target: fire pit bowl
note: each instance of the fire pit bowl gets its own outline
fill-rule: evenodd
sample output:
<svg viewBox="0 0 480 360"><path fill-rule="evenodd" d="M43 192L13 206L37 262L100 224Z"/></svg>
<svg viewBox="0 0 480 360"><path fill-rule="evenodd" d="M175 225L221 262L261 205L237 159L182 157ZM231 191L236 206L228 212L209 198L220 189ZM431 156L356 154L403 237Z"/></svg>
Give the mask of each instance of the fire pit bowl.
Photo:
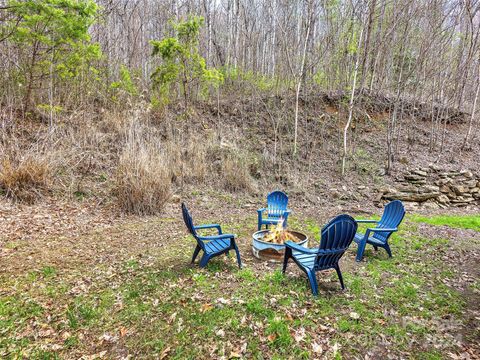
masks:
<svg viewBox="0 0 480 360"><path fill-rule="evenodd" d="M279 262L283 261L284 253L285 249L285 245L281 243L275 243L262 240L271 230L262 230L255 232L252 236L253 239L252 246L253 255L259 259L269 260ZM308 236L300 232L288 230L285 230L291 234L298 239L300 239L296 243L303 246L308 246Z"/></svg>

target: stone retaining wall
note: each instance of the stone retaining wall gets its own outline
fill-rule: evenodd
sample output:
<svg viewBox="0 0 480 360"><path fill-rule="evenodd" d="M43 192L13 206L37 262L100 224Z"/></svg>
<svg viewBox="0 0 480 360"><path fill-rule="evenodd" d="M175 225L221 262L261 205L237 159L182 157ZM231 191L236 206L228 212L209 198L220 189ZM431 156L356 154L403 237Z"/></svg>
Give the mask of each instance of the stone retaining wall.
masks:
<svg viewBox="0 0 480 360"><path fill-rule="evenodd" d="M447 171L433 164L426 168L418 168L410 171L397 179L394 186L386 186L380 190L379 200L391 200L398 199L406 202L406 206L415 207L421 206L428 208L445 208L450 206L461 207L471 205L480 205L480 175L469 170L453 171Z"/></svg>

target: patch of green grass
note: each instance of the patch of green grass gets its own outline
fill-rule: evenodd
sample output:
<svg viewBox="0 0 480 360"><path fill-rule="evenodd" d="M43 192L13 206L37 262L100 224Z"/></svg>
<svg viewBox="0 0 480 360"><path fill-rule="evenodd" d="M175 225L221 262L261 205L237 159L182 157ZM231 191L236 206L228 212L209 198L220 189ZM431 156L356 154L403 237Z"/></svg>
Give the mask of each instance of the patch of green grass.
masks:
<svg viewBox="0 0 480 360"><path fill-rule="evenodd" d="M60 356L54 352L42 350L38 350L31 354L31 359L40 360L53 360L60 359Z"/></svg>
<svg viewBox="0 0 480 360"><path fill-rule="evenodd" d="M409 217L411 221L417 222L421 222L431 224L431 225L442 226L442 225L447 226L454 228L472 229L480 232L480 215L465 215L461 216L455 215L447 216L449 215L436 216L428 217L417 215L413 215Z"/></svg>
<svg viewBox="0 0 480 360"><path fill-rule="evenodd" d="M417 357L418 360L441 360L445 357L443 357L441 352L437 350L431 350L433 351L420 352Z"/></svg>
<svg viewBox="0 0 480 360"><path fill-rule="evenodd" d="M72 336L68 338L64 341L64 346L67 348L73 348L78 345L79 345L79 341L78 337L74 336Z"/></svg>
<svg viewBox="0 0 480 360"><path fill-rule="evenodd" d="M55 275L56 273L56 269L54 267L50 266L45 266L41 271L42 275L47 278L47 277L51 277Z"/></svg>
<svg viewBox="0 0 480 360"><path fill-rule="evenodd" d="M255 281L256 277L255 274L251 268L245 268L245 266L242 270L238 271L237 276L244 280L245 281L250 283L254 281Z"/></svg>
<svg viewBox="0 0 480 360"><path fill-rule="evenodd" d="M286 348L292 344L293 340L289 330L289 327L285 320L278 318L269 319L266 330L266 334L271 336L270 344L274 347Z"/></svg>

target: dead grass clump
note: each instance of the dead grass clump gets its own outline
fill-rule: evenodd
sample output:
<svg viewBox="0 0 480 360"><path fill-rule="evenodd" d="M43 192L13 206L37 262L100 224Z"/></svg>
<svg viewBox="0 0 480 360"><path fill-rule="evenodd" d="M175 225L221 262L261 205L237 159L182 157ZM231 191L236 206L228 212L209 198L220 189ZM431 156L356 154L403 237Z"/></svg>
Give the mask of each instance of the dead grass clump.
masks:
<svg viewBox="0 0 480 360"><path fill-rule="evenodd" d="M228 154L224 159L222 163L223 185L226 190L233 191L252 190L253 186L252 179L250 175L249 167L245 159L237 155L233 154Z"/></svg>
<svg viewBox="0 0 480 360"><path fill-rule="evenodd" d="M253 189L253 180L250 174L249 164L246 154L239 149L235 147L223 144L222 145L209 149L209 157L213 159L212 163L214 168L214 172L218 173L218 178L225 189L232 192L239 191L248 191Z"/></svg>
<svg viewBox="0 0 480 360"><path fill-rule="evenodd" d="M119 206L126 212L141 215L148 215L155 214L161 211L171 195L171 173L168 160L165 155L163 150L159 147L160 140L148 136L141 126L133 124L127 134L125 147L121 153L120 156L115 178L115 185L114 192L117 197Z"/></svg>
<svg viewBox="0 0 480 360"><path fill-rule="evenodd" d="M28 203L32 203L48 190L52 171L50 163L44 158L33 155L29 155L25 157L17 160L7 157L0 162L0 189L4 192L7 197L17 201Z"/></svg>

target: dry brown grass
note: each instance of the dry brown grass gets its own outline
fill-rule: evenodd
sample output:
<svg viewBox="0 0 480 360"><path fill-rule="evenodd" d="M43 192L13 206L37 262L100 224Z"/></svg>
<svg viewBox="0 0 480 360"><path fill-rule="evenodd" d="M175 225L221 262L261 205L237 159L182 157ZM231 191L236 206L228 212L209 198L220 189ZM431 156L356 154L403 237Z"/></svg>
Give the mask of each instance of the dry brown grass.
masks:
<svg viewBox="0 0 480 360"><path fill-rule="evenodd" d="M228 153L224 158L221 164L223 177L223 185L226 190L231 191L249 191L253 189L253 181L251 176L249 170L248 164L245 158L240 155L232 153Z"/></svg>
<svg viewBox="0 0 480 360"><path fill-rule="evenodd" d="M3 159L0 164L0 188L8 198L18 201L28 203L32 203L42 195L48 191L52 176L52 168L47 159L39 155L30 154L20 159L13 159L9 157Z"/></svg>
<svg viewBox="0 0 480 360"><path fill-rule="evenodd" d="M0 194L18 201L33 203L40 195L69 197L73 200L91 198L100 203L116 202L124 212L139 214L152 214L160 212L171 193L189 191L189 187L198 188L212 187L233 192L255 189L255 182L250 175L250 155L235 144L236 134L232 132L225 133L221 144L215 129L190 128L177 124L172 125L172 119L166 119L162 122L152 123L150 110L145 105L121 112L100 112L95 118L82 113L73 113L57 124L50 127L37 123L15 125L8 133L0 137Z"/></svg>
<svg viewBox="0 0 480 360"><path fill-rule="evenodd" d="M223 187L225 190L234 192L239 191L249 191L253 189L253 180L250 174L248 160L246 154L239 149L233 144L222 144L216 145L212 144L208 149L207 161L210 165L211 172L215 174L214 182Z"/></svg>
<svg viewBox="0 0 480 360"><path fill-rule="evenodd" d="M120 156L115 176L114 195L115 193L119 206L123 211L140 215L146 215L155 214L161 211L171 195L171 186L172 172L169 165L169 161L159 143L155 137L149 136L144 127L135 122L132 123L126 135L126 139L125 146Z"/></svg>

